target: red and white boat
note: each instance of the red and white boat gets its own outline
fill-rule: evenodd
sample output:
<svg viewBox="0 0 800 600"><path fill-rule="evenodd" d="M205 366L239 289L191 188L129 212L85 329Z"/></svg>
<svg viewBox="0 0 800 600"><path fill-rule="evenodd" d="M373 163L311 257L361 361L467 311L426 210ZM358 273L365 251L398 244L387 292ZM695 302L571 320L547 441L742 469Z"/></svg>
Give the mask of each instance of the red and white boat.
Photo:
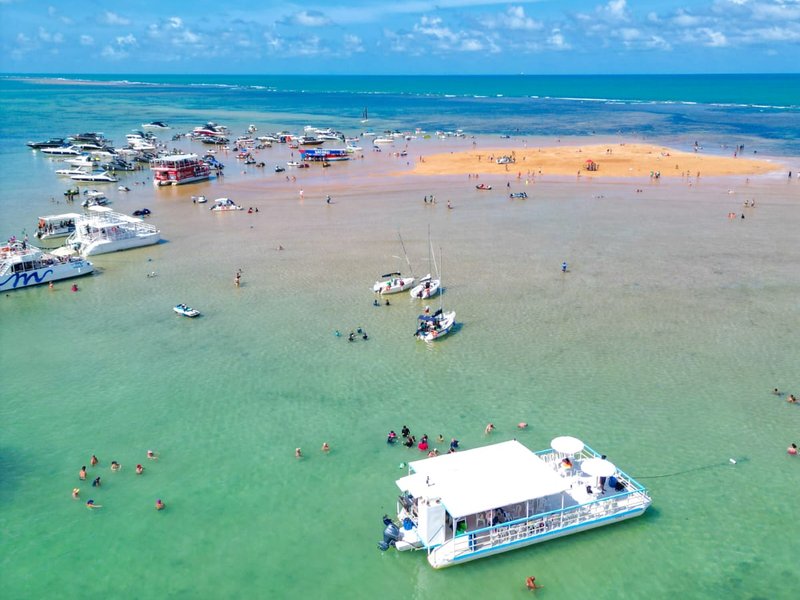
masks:
<svg viewBox="0 0 800 600"><path fill-rule="evenodd" d="M195 154L179 154L155 158L150 161L150 167L153 174L153 182L155 186L178 185L210 179L210 166Z"/></svg>

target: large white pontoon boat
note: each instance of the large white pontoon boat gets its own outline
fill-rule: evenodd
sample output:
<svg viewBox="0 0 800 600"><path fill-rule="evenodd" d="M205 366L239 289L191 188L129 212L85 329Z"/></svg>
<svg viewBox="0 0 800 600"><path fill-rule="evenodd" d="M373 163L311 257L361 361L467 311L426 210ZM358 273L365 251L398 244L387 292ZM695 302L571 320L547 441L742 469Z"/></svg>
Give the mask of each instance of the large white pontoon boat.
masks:
<svg viewBox="0 0 800 600"><path fill-rule="evenodd" d="M160 241L160 231L154 226L138 218L115 212L108 208L99 206L91 206L87 215L82 216L77 220L75 230L68 239L66 243L83 256L108 253L156 244Z"/></svg>
<svg viewBox="0 0 800 600"><path fill-rule="evenodd" d="M643 514L651 502L646 490L638 483L576 438L562 437L554 439L550 449L534 453L516 440L416 461L409 463L409 474L396 482L401 492L397 506L399 527L385 517L384 540L378 545L383 551L394 545L398 550L426 549L429 563L435 568L442 568L616 522Z"/></svg>

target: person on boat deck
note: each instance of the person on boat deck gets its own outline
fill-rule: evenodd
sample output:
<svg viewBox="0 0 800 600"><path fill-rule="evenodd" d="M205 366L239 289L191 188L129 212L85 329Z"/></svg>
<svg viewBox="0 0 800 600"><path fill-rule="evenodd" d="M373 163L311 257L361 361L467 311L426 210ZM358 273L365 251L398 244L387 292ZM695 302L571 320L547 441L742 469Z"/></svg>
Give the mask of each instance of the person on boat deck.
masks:
<svg viewBox="0 0 800 600"><path fill-rule="evenodd" d="M570 459L567 457L562 460L561 465L564 469L570 469L574 466L573 465Z"/></svg>

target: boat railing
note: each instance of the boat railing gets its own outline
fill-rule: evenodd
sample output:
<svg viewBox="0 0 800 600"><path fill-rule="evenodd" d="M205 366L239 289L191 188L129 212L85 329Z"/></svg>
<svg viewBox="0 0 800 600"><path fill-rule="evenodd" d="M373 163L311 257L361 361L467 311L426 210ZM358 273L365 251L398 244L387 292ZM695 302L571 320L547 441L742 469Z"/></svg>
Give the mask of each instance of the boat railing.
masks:
<svg viewBox="0 0 800 600"><path fill-rule="evenodd" d="M625 477L625 491L571 507L567 507L512 520L506 522L461 533L441 545L428 548L429 560L435 567L457 560L461 557L489 551L498 547L550 536L575 528L636 510L644 509L649 505L650 499L645 490Z"/></svg>

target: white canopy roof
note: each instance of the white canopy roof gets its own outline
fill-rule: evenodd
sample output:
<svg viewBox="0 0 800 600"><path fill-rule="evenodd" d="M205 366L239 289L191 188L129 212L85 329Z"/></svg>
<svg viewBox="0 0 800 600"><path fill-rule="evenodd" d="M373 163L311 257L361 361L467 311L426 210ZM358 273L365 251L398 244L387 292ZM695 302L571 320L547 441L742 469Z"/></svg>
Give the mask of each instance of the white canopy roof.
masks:
<svg viewBox="0 0 800 600"><path fill-rule="evenodd" d="M397 481L398 487L416 497L429 498L439 498L450 515L456 518L562 492L569 487L565 480L539 457L516 440L408 463L414 473Z"/></svg>

